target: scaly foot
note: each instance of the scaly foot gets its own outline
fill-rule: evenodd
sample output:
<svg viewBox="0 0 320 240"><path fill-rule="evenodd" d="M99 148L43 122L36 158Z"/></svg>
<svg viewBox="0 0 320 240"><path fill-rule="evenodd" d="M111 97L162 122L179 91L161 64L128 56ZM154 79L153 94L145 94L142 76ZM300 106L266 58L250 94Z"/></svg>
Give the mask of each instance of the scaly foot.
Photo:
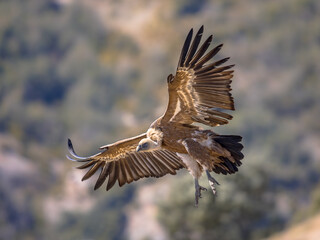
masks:
<svg viewBox="0 0 320 240"><path fill-rule="evenodd" d="M207 189L199 185L198 180L199 179L195 179L195 206L198 207L199 198L201 198L201 191L207 191Z"/></svg>

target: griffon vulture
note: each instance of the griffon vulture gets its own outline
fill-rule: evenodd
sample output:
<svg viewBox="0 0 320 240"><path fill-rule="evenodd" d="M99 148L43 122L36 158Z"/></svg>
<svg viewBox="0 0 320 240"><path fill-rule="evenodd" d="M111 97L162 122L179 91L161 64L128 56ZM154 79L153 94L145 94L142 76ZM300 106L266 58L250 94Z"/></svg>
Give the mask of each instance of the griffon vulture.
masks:
<svg viewBox="0 0 320 240"><path fill-rule="evenodd" d="M167 79L169 98L167 109L164 114L153 122L146 133L110 144L101 147L101 152L88 157L80 157L75 153L70 139L68 139L69 159L84 163L79 169L90 168L81 180L89 179L99 168L101 172L93 189L98 189L108 178L106 190L111 189L118 180L119 187L145 177L161 177L167 174L176 174L176 171L185 167L193 177L195 185L195 205L197 206L202 191L207 189L199 185L198 180L205 171L214 195L216 191L215 185L219 183L211 176L209 172L221 173L225 175L237 172L243 158L241 141L242 137L233 135L220 135L210 130L205 130L198 126L201 124L212 127L225 124L233 117L223 110L234 110L234 104L230 86L233 75L232 65L222 65L230 58L226 58L216 61L209 61L222 49L222 43L207 52L213 37L209 36L200 46L203 30L203 25L196 34L192 42L193 28L188 34L183 46L175 75L170 74Z"/></svg>

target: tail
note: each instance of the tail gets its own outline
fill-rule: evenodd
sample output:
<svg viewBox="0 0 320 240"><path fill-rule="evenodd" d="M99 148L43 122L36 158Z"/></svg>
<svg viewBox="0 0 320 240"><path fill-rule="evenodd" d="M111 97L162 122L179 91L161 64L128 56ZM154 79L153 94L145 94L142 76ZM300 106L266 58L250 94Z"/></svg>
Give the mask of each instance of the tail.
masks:
<svg viewBox="0 0 320 240"><path fill-rule="evenodd" d="M222 163L218 164L223 166L217 166L212 170L217 173L228 174L232 174L238 171L238 167L242 164L241 160L245 157L244 156L241 152L242 148L243 150L243 145L239 142L241 142L242 138L241 136L231 135L218 135L220 136L215 136L213 137L214 141L218 143L224 148L229 151L233 159L230 159L226 157L222 156L218 157L224 162L221 164Z"/></svg>

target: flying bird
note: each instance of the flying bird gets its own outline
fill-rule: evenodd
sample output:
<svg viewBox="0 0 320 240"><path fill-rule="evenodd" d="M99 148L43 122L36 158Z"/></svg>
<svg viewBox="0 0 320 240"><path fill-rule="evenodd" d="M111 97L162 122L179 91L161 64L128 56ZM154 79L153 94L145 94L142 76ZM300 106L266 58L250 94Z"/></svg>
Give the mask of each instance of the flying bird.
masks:
<svg viewBox="0 0 320 240"><path fill-rule="evenodd" d="M237 172L244 155L240 152L243 148L241 143L242 137L234 135L219 135L211 130L200 128L201 124L210 127L227 124L233 117L224 110L235 110L230 86L233 75L232 65L224 65L230 58L224 58L217 61L211 61L222 47L222 43L208 51L213 38L212 34L200 45L203 32L203 25L193 37L193 29L190 30L183 45L175 75L170 74L167 78L167 82L169 98L167 108L164 114L152 123L146 133L110 144L101 147L101 152L88 157L81 157L76 154L70 139L68 141L69 159L75 161L83 163L78 169L89 168L88 172L83 176L82 180L86 180L100 169L100 173L93 189L98 189L107 180L106 190L112 189L117 180L120 187L127 183L139 180L141 178L154 177L158 178L168 174L175 175L177 170L185 167L194 178L195 190L195 205L198 206L199 198L201 198L201 192L207 189L199 185L199 177L205 172L214 195L216 191L216 185L219 184L210 173L212 172L225 175Z"/></svg>

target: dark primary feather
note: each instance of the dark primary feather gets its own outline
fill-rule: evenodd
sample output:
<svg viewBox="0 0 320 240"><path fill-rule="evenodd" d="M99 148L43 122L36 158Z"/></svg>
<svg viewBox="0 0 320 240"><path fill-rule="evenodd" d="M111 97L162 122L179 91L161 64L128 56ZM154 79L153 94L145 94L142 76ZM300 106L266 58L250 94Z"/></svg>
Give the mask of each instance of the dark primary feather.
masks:
<svg viewBox="0 0 320 240"><path fill-rule="evenodd" d="M219 45L213 49L199 60L196 64L194 68L196 70L200 68L207 62L213 58L221 49L223 45L224 44L221 44Z"/></svg>
<svg viewBox="0 0 320 240"><path fill-rule="evenodd" d="M103 167L101 167L101 171L98 178L96 183L94 187L94 191L95 190L101 187L104 182L105 182L106 178L106 177L108 174L108 172L110 168L111 163L104 163Z"/></svg>
<svg viewBox="0 0 320 240"><path fill-rule="evenodd" d="M191 29L188 34L183 46L183 47L181 51L180 57L178 65L178 67L183 67L185 62L185 57L186 59L187 52L189 48L193 33L193 29Z"/></svg>
<svg viewBox="0 0 320 240"><path fill-rule="evenodd" d="M187 66L189 66L189 63L192 59L198 47L201 40L201 39L203 32L203 26L201 26L201 27L197 33L193 42L192 43L192 44L188 52L188 54L185 61L184 65Z"/></svg>
<svg viewBox="0 0 320 240"><path fill-rule="evenodd" d="M196 69L196 74L201 75L203 73L209 73L209 71L214 69L218 66L224 63L230 59L228 56L227 58L225 58L213 63L201 68L202 69L197 70L197 66L196 64L195 71Z"/></svg>
<svg viewBox="0 0 320 240"><path fill-rule="evenodd" d="M192 59L189 66L191 68L193 68L195 63L198 62L198 61L203 55L207 50L210 45L211 41L212 41L213 37L211 34L207 39L202 45L199 49L196 54Z"/></svg>

